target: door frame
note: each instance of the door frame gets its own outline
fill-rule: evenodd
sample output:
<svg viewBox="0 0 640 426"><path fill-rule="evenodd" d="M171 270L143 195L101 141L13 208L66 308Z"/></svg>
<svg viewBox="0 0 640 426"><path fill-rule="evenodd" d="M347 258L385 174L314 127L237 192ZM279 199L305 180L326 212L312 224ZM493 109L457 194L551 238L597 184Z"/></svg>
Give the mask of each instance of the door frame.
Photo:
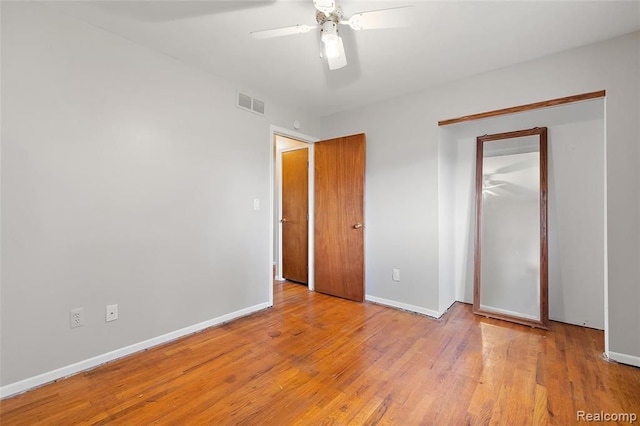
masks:
<svg viewBox="0 0 640 426"><path fill-rule="evenodd" d="M281 239L282 233L279 231L279 257L276 261L274 258L275 220L275 202L276 162L276 158L279 154L276 149L276 136L281 136L296 140L308 144L309 154L309 171L313 170L314 164L313 159L314 147L314 143L321 139L274 125L270 125L270 196L269 247L268 292L269 298L268 302L269 306L273 306L273 264L274 260L278 263L278 270L281 271L282 263L282 243ZM314 224L313 220L314 210L314 196L313 175L310 171L309 176L309 195L308 252L309 275L308 282L308 291L314 291L314 255L313 251L314 247ZM278 214L282 212L281 197L282 188L280 183L278 190L280 195L279 199Z"/></svg>

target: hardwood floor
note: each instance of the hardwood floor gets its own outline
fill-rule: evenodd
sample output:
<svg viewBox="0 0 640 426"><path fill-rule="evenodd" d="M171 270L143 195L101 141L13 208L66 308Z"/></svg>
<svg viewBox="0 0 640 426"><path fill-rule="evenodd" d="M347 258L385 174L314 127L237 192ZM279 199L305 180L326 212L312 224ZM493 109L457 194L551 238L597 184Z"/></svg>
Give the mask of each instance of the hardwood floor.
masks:
<svg viewBox="0 0 640 426"><path fill-rule="evenodd" d="M148 424L212 425L363 424L412 425L503 424L576 424L578 411L589 413L635 413L640 418L640 369L602 360L603 332L552 322L548 332L472 315L470 306L458 303L439 320L367 303L357 303L308 291L304 286L288 283L274 284L275 307L105 365L0 402L0 421L3 425Z"/></svg>

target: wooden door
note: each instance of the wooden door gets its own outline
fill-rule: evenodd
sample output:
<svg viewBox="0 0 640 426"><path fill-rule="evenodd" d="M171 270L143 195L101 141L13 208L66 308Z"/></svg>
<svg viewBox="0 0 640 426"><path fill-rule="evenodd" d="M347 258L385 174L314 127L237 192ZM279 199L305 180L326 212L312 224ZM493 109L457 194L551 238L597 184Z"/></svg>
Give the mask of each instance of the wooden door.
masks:
<svg viewBox="0 0 640 426"><path fill-rule="evenodd" d="M285 279L302 283L308 283L308 148L282 152L282 216L281 220L282 228L282 251L283 271L282 275Z"/></svg>
<svg viewBox="0 0 640 426"><path fill-rule="evenodd" d="M314 271L315 287L316 291L357 301L364 301L364 194L365 172L365 134L360 134L318 142L314 146L314 181L315 187L314 198L315 202L314 211L315 230Z"/></svg>

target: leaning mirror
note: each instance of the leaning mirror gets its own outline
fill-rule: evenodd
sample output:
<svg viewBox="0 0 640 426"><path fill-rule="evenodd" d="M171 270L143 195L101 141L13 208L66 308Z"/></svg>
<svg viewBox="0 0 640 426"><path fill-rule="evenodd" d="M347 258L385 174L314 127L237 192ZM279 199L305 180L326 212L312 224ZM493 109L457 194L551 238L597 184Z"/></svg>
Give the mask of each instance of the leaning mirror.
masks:
<svg viewBox="0 0 640 426"><path fill-rule="evenodd" d="M547 329L548 321L547 222L547 128L535 128L527 130L477 137L476 178L476 225L474 291L474 313L486 316Z"/></svg>

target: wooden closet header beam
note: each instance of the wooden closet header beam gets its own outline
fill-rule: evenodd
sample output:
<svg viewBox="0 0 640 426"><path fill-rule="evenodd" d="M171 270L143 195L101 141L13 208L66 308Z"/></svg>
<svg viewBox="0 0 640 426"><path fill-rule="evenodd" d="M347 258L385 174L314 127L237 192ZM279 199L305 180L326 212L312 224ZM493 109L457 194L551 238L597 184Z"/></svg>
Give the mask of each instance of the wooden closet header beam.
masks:
<svg viewBox="0 0 640 426"><path fill-rule="evenodd" d="M469 121L493 117L532 110L542 108L595 99L605 97L605 90L598 91L566 97L528 104L481 113L445 120L439 121L437 126L444 126Z"/></svg>

